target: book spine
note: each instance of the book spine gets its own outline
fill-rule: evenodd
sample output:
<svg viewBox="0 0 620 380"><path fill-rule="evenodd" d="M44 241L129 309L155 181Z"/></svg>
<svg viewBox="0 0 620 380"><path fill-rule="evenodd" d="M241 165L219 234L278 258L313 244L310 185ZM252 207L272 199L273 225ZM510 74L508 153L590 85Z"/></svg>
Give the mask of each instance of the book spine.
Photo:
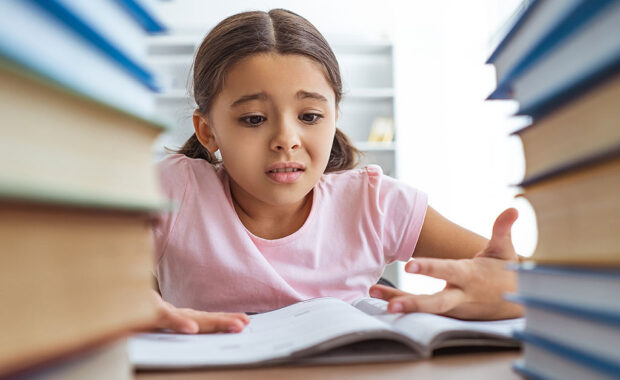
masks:
<svg viewBox="0 0 620 380"><path fill-rule="evenodd" d="M522 187L526 187L546 181L563 175L568 173L585 169L604 162L610 161L616 158L620 157L620 145L617 145L605 151L599 152L595 154L572 162L568 162L562 165L549 170L543 173L525 179L520 183L514 186Z"/></svg>
<svg viewBox="0 0 620 380"><path fill-rule="evenodd" d="M124 70L150 89L157 92L161 90L152 73L126 54L96 31L87 23L82 20L72 11L56 0L25 0L39 7L45 11L97 49L105 56L120 66Z"/></svg>

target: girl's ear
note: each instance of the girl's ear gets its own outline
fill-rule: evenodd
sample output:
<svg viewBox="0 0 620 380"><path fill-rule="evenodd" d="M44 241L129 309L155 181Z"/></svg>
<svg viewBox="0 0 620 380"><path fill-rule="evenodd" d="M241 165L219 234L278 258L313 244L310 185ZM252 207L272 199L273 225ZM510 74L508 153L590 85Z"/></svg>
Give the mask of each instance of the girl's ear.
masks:
<svg viewBox="0 0 620 380"><path fill-rule="evenodd" d="M200 143L211 153L215 153L219 148L216 142L214 134L212 129L209 124L207 117L201 115L199 111L195 110L193 114L193 123L196 136Z"/></svg>

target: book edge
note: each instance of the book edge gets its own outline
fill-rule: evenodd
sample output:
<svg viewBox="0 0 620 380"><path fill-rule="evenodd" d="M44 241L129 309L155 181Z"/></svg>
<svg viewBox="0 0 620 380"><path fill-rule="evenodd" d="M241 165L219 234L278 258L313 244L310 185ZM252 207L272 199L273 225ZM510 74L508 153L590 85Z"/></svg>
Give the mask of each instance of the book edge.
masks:
<svg viewBox="0 0 620 380"><path fill-rule="evenodd" d="M135 113L120 108L106 101L100 99L93 96L87 95L72 88L63 85L52 78L43 75L20 64L9 57L0 53L0 68L24 79L46 87L55 91L59 91L69 95L75 98L107 109L114 112L128 117L140 123L163 132L169 131L173 128L168 124L160 120Z"/></svg>

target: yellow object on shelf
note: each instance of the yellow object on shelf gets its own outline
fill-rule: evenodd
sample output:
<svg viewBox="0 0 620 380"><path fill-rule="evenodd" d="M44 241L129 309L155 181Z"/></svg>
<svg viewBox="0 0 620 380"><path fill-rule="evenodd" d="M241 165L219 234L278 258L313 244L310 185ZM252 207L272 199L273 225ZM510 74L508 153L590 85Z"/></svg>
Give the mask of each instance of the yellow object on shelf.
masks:
<svg viewBox="0 0 620 380"><path fill-rule="evenodd" d="M374 119L368 138L368 142L389 142L393 141L394 135L394 123L393 118L389 117L378 117Z"/></svg>

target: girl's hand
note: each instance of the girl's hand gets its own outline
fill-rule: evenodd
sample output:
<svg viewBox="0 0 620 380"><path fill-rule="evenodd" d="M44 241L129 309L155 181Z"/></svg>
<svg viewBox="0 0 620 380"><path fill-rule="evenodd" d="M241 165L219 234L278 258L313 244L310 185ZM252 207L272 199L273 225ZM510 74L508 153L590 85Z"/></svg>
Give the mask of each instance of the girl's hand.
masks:
<svg viewBox="0 0 620 380"><path fill-rule="evenodd" d="M524 315L522 307L504 300L501 296L506 292L514 292L516 288L516 274L504 268L508 262L518 262L518 257L512 245L510 229L518 216L517 210L511 207L499 215L494 224L492 236L486 248L471 259L452 260L448 259L418 258L411 261L404 267L407 272L425 275L446 280L447 284L444 290L432 295L413 295L387 286L375 285L370 288L371 296L389 301L388 311L393 313L408 312L422 312L438 314L461 319L473 319L484 320L514 318Z"/></svg>
<svg viewBox="0 0 620 380"><path fill-rule="evenodd" d="M187 308L178 308L167 302L165 302L157 292L153 290L153 298L158 308L159 316L155 327L161 329L168 329L177 332L189 334L202 333L228 332L233 333L241 332L246 325L250 323L250 319L245 313L225 313L200 311Z"/></svg>

